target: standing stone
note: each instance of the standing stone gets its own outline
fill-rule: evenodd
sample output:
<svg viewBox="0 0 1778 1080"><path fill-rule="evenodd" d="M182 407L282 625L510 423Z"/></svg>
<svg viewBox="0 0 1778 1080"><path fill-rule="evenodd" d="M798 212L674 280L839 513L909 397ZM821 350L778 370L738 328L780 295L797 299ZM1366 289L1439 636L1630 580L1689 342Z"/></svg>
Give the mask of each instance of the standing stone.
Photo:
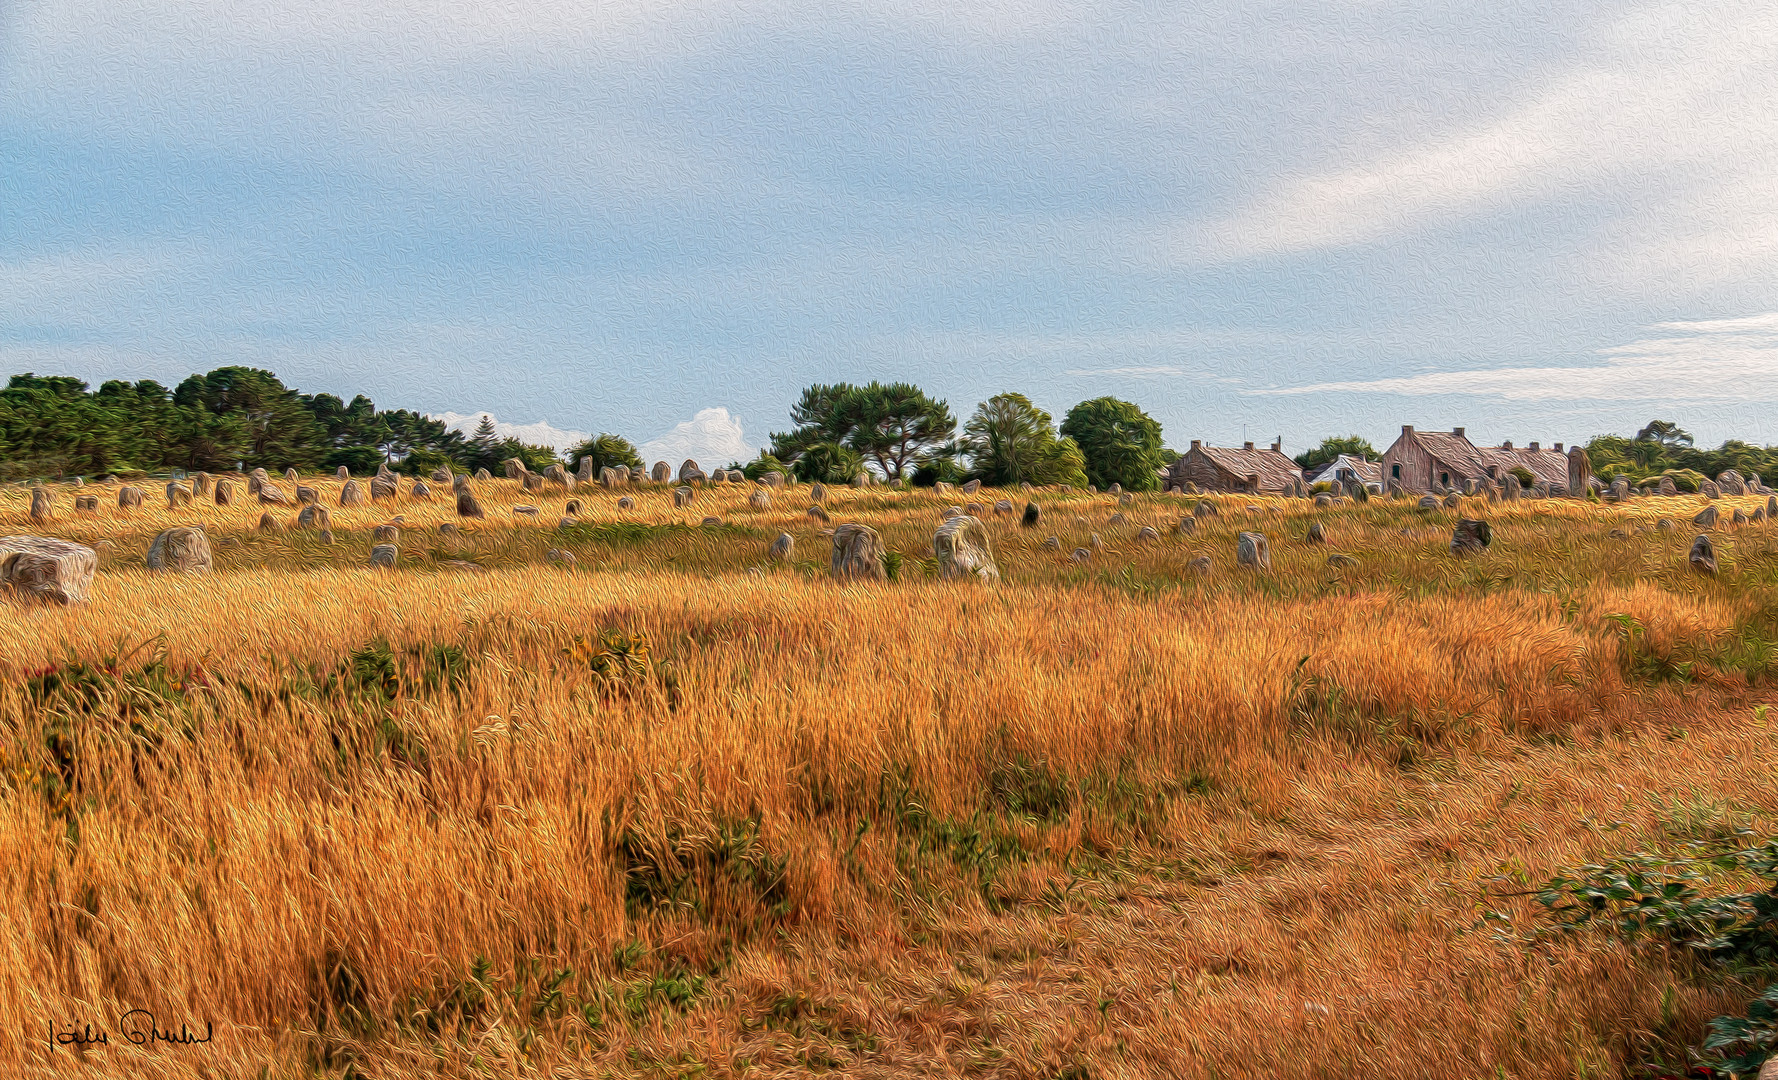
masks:
<svg viewBox="0 0 1778 1080"><path fill-rule="evenodd" d="M118 507L125 509L133 509L141 507L143 503L143 496L140 490L133 486L124 486L118 490ZM224 481L217 484L217 501L220 506L232 500L232 487ZM228 494L225 498L225 488L229 489Z"/></svg>
<svg viewBox="0 0 1778 1080"><path fill-rule="evenodd" d="M299 475L294 468L287 468L285 475L287 482L293 485L297 483L299 479Z"/></svg>
<svg viewBox="0 0 1778 1080"><path fill-rule="evenodd" d="M794 548L794 539L789 533L780 533L768 550L768 558L777 561L786 561L791 558Z"/></svg>
<svg viewBox="0 0 1778 1080"><path fill-rule="evenodd" d="M981 521L972 516L958 516L945 521L934 534L933 547L939 566L939 577L943 580L974 579L987 585L1000 581L1000 573L994 560L989 537Z"/></svg>
<svg viewBox="0 0 1778 1080"><path fill-rule="evenodd" d="M326 529L331 527L330 515L326 508L317 504L312 504L305 507L299 514L297 520L298 527L308 529L315 528Z"/></svg>
<svg viewBox="0 0 1778 1080"><path fill-rule="evenodd" d="M520 479L529 472L528 467L521 459L514 457L503 460L502 464L507 479Z"/></svg>
<svg viewBox="0 0 1778 1080"><path fill-rule="evenodd" d="M635 504L633 498L625 496L619 499L617 503L617 508L621 510L626 510L633 509Z"/></svg>
<svg viewBox="0 0 1778 1080"><path fill-rule="evenodd" d="M165 493L169 509L174 509L189 506L192 500L192 492L175 481L169 481L166 486Z"/></svg>
<svg viewBox="0 0 1778 1080"><path fill-rule="evenodd" d="M556 483L565 488L571 487L571 482L569 476L564 467L558 463L551 463L542 474L544 479ZM538 488L541 489L541 481Z"/></svg>
<svg viewBox="0 0 1778 1080"><path fill-rule="evenodd" d="M1269 542L1263 533L1242 531L1237 536L1237 564L1270 569Z"/></svg>
<svg viewBox="0 0 1778 1080"><path fill-rule="evenodd" d="M1711 528L1716 526L1719 517L1717 507L1711 505L1706 507L1692 519L1692 524L1705 528Z"/></svg>
<svg viewBox="0 0 1778 1080"><path fill-rule="evenodd" d="M1505 502L1516 502L1520 500L1522 492L1522 485L1516 476L1510 473L1505 475L1502 481L1502 497Z"/></svg>
<svg viewBox="0 0 1778 1080"><path fill-rule="evenodd" d="M1738 496L1746 494L1746 484L1737 470L1729 469L1721 473L1717 478L1716 482L1721 491L1727 495Z"/></svg>
<svg viewBox="0 0 1778 1080"><path fill-rule="evenodd" d="M1201 518L1214 517L1220 515L1216 505L1206 499L1197 503L1193 510L1194 517Z"/></svg>
<svg viewBox="0 0 1778 1080"><path fill-rule="evenodd" d="M1060 550L1061 543L1058 537L1052 535L1046 538L1043 544L1044 548L1052 550Z"/></svg>
<svg viewBox="0 0 1778 1080"><path fill-rule="evenodd" d="M1072 562L1078 563L1090 560L1092 553L1086 548L1082 547L1078 547L1071 552L1069 557Z"/></svg>
<svg viewBox="0 0 1778 1080"><path fill-rule="evenodd" d="M1443 501L1444 507L1448 509L1457 509L1461 506L1460 497L1455 491L1446 495Z"/></svg>
<svg viewBox="0 0 1778 1080"><path fill-rule="evenodd" d="M477 470L475 474L476 481L481 482L487 482L493 479L492 474L485 467Z"/></svg>
<svg viewBox="0 0 1778 1080"><path fill-rule="evenodd" d="M1766 514L1768 520L1778 519L1778 495L1769 496L1766 505Z"/></svg>
<svg viewBox="0 0 1778 1080"><path fill-rule="evenodd" d="M1121 526L1127 523L1127 518L1121 513L1114 513L1107 521L1107 527L1114 527Z"/></svg>
<svg viewBox="0 0 1778 1080"><path fill-rule="evenodd" d="M429 500L430 496L430 489L426 483L416 480L413 484L410 490L410 495L414 498L424 500Z"/></svg>
<svg viewBox="0 0 1778 1080"><path fill-rule="evenodd" d="M575 476L577 483L584 483L594 481L594 459L592 455L583 455L578 461L578 466Z"/></svg>
<svg viewBox="0 0 1778 1080"><path fill-rule="evenodd" d="M77 512L86 513L96 513L98 508L98 497L94 494L81 494L76 496L75 507Z"/></svg>
<svg viewBox="0 0 1778 1080"><path fill-rule="evenodd" d="M600 470L599 483L607 489L613 489L620 486L624 486L627 482L627 475L621 478L616 468L608 466Z"/></svg>
<svg viewBox="0 0 1778 1080"><path fill-rule="evenodd" d="M818 520L825 523L831 520L830 516L826 510L819 504L811 503L806 512L806 516L812 519Z"/></svg>
<svg viewBox="0 0 1778 1080"><path fill-rule="evenodd" d="M1025 506L1021 520L1021 527L1029 528L1037 526L1041 519L1041 510L1034 501L1028 501Z"/></svg>
<svg viewBox="0 0 1778 1080"><path fill-rule="evenodd" d="M1113 482L1107 489L1107 493L1115 496L1124 494L1121 483L1117 482Z"/></svg>
<svg viewBox="0 0 1778 1080"><path fill-rule="evenodd" d="M961 491L966 495L973 495L977 493L981 486L981 481L978 479L971 480L962 485Z"/></svg>
<svg viewBox="0 0 1778 1080"><path fill-rule="evenodd" d="M338 504L343 507L362 506L365 500L363 490L357 480L348 479L342 488Z"/></svg>
<svg viewBox="0 0 1778 1080"><path fill-rule="evenodd" d="M1313 507L1319 508L1325 508L1333 505L1334 501L1333 496L1324 492L1315 494L1312 500Z"/></svg>
<svg viewBox="0 0 1778 1080"><path fill-rule="evenodd" d="M192 476L191 491L194 498L203 498L210 495L211 479L208 473L200 471Z"/></svg>
<svg viewBox="0 0 1778 1080"><path fill-rule="evenodd" d="M259 532L282 532L284 527L281 521L270 511L265 511L262 515L257 526Z"/></svg>
<svg viewBox="0 0 1778 1080"><path fill-rule="evenodd" d="M370 552L369 565L378 568L393 568L396 564L398 549L394 544L376 544Z"/></svg>
<svg viewBox="0 0 1778 1080"><path fill-rule="evenodd" d="M1742 509L1737 507L1733 511L1731 521L1732 525L1743 525L1748 523L1750 519L1746 512Z"/></svg>
<svg viewBox="0 0 1778 1080"><path fill-rule="evenodd" d="M214 503L219 506L225 506L234 504L234 486L232 481L225 479L218 479L214 486ZM120 489L120 505L122 505L123 493Z"/></svg>
<svg viewBox="0 0 1778 1080"><path fill-rule="evenodd" d="M1195 534L1197 530L1197 518L1188 516L1181 518L1176 527L1177 534L1181 536L1190 536Z"/></svg>
<svg viewBox="0 0 1778 1080"><path fill-rule="evenodd" d="M1700 485L1701 492L1708 498L1713 500L1721 498L1722 493L1721 490L1714 481L1706 480Z"/></svg>
<svg viewBox="0 0 1778 1080"><path fill-rule="evenodd" d="M759 478L759 482L763 485L774 489L784 487L786 483L786 478L784 474L775 470L766 472Z"/></svg>
<svg viewBox="0 0 1778 1080"><path fill-rule="evenodd" d="M1305 542L1313 544L1326 544L1327 536L1325 526L1318 520L1310 525L1305 536Z"/></svg>
<svg viewBox="0 0 1778 1080"><path fill-rule="evenodd" d="M860 473L852 479L851 485L855 488L863 488L869 486L873 483L873 477L867 473Z"/></svg>
<svg viewBox="0 0 1778 1080"><path fill-rule="evenodd" d="M818 482L812 485L810 493L811 502L820 503L824 502L827 496L826 488Z"/></svg>
<svg viewBox="0 0 1778 1080"><path fill-rule="evenodd" d="M1675 496L1678 492L1677 486L1674 480L1669 475L1660 477L1657 490L1659 495L1664 496Z"/></svg>
<svg viewBox="0 0 1778 1080"><path fill-rule="evenodd" d="M1450 547L1451 555L1478 554L1485 551L1491 545L1491 527L1486 521L1466 518L1459 520L1453 531Z"/></svg>
<svg viewBox="0 0 1778 1080"><path fill-rule="evenodd" d="M1190 560L1187 564L1188 568L1200 576L1209 574L1213 566L1211 556L1203 555Z"/></svg>
<svg viewBox="0 0 1778 1080"><path fill-rule="evenodd" d="M672 477L671 467L664 461L656 461L652 468L650 476L650 480L655 483L665 483L670 481Z"/></svg>
<svg viewBox="0 0 1778 1080"><path fill-rule="evenodd" d="M1136 538L1138 542L1145 543L1158 541L1159 537L1158 531L1151 526L1145 526L1139 530Z"/></svg>
<svg viewBox="0 0 1778 1080"><path fill-rule="evenodd" d="M544 475L527 471L521 478L523 490L529 493L542 491L544 484Z"/></svg>
<svg viewBox="0 0 1778 1080"><path fill-rule="evenodd" d="M1695 539L1688 554L1688 561L1694 571L1711 576L1717 575L1718 568L1713 544L1705 534L1699 534Z"/></svg>
<svg viewBox="0 0 1778 1080"><path fill-rule="evenodd" d="M1007 499L996 500L993 508L996 515L1010 515L1016 512L1013 503Z"/></svg>
<svg viewBox="0 0 1778 1080"><path fill-rule="evenodd" d="M880 536L873 530L863 525L847 523L836 528L832 540L831 576L841 580L885 580L884 549Z"/></svg>
<svg viewBox="0 0 1778 1080"><path fill-rule="evenodd" d="M473 491L466 489L458 493L456 503L457 514L461 517L468 518L484 518L485 514Z"/></svg>
<svg viewBox="0 0 1778 1080"><path fill-rule="evenodd" d="M257 494L258 500L262 505L281 505L288 504L290 500L280 488L269 482L262 482Z"/></svg>
<svg viewBox="0 0 1778 1080"><path fill-rule="evenodd" d="M342 465L336 469L336 479L342 483L351 479L349 470L346 466Z"/></svg>
<svg viewBox="0 0 1778 1080"><path fill-rule="evenodd" d="M705 476L694 460L688 458L683 461L678 471L678 479L681 484L688 484L694 480L702 480Z"/></svg>
<svg viewBox="0 0 1778 1080"><path fill-rule="evenodd" d="M1362 481L1355 481L1350 487L1350 494L1355 501L1359 503L1367 503L1370 497L1370 493L1367 485Z"/></svg>
<svg viewBox="0 0 1778 1080"><path fill-rule="evenodd" d="M1417 504L1417 508L1422 511L1430 511L1439 509L1441 504L1439 498L1429 494L1421 497Z"/></svg>
<svg viewBox="0 0 1778 1080"><path fill-rule="evenodd" d="M769 509L771 505L771 495L766 491L761 489L753 492L749 499L749 507L756 511L763 511Z"/></svg>
<svg viewBox="0 0 1778 1080"><path fill-rule="evenodd" d="M53 499L48 489L38 485L32 489L29 517L32 522L39 525L50 523L53 519Z"/></svg>
<svg viewBox="0 0 1778 1080"><path fill-rule="evenodd" d="M1387 483L1386 488L1389 497L1398 499L1404 497L1405 491L1399 480L1391 478Z"/></svg>
<svg viewBox="0 0 1778 1080"><path fill-rule="evenodd" d="M162 531L154 539L145 559L148 570L192 574L210 572L213 567L211 549L206 535L200 528L181 526Z"/></svg>
<svg viewBox="0 0 1778 1080"><path fill-rule="evenodd" d="M674 506L680 508L690 506L693 500L694 492L690 486L682 486L675 489L673 494Z"/></svg>
<svg viewBox="0 0 1778 1080"><path fill-rule="evenodd" d="M8 590L21 599L30 602L70 605L83 604L89 600L91 583L97 566L97 552L91 547L59 539L33 536L0 537L0 590Z"/></svg>

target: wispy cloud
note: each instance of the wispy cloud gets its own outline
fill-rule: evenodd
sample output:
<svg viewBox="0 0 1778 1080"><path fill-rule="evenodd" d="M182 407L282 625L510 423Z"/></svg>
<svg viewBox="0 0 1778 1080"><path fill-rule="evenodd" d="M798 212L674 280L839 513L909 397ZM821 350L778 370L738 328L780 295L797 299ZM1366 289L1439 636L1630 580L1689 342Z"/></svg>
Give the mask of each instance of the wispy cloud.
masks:
<svg viewBox="0 0 1778 1080"><path fill-rule="evenodd" d="M1081 377L1101 377L1150 378L1188 375L1187 369L1174 366L1134 366L1096 369L1073 369L1065 371L1065 375Z"/></svg>
<svg viewBox="0 0 1778 1080"><path fill-rule="evenodd" d="M1603 361L1591 364L1532 366L1427 373L1381 379L1334 381L1291 387L1248 390L1250 396L1316 395L1350 393L1418 396L1459 395L1490 397L1511 401L1611 400L1759 402L1778 401L1778 312L1745 317L1703 321L1672 321L1655 324L1651 329L1677 332L1669 336L1649 337L1598 351Z"/></svg>

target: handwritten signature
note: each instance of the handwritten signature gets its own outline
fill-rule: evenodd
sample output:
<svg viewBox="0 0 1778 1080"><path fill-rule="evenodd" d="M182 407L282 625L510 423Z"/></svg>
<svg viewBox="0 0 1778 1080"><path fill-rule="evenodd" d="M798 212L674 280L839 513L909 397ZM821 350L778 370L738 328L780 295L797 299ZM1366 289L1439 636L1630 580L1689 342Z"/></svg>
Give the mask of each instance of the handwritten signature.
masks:
<svg viewBox="0 0 1778 1080"><path fill-rule="evenodd" d="M160 1029L152 1012L135 1008L118 1019L118 1032L123 1039L136 1046L151 1046L157 1042L178 1045L191 1045L211 1042L213 1035L213 1023L206 1020L204 1034L200 1037L183 1022L176 1033L170 1029ZM95 1045L109 1045L111 1033L103 1029L95 1031L91 1022L80 1028L71 1026L65 1031L56 1031L56 1025L51 1023L52 1039L55 1044L80 1048Z"/></svg>

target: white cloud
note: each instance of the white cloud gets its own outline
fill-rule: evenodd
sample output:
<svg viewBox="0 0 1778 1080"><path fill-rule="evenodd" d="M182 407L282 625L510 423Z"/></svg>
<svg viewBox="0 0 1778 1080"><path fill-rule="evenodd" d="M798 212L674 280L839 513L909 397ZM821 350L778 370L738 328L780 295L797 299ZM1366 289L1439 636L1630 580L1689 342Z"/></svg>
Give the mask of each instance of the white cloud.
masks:
<svg viewBox="0 0 1778 1080"><path fill-rule="evenodd" d="M690 420L677 424L665 434L641 444L639 451L647 464L663 459L676 469L681 461L690 458L706 469L723 467L732 461L745 461L755 456L759 448L748 443L738 420L722 407L712 407L701 410Z"/></svg>
<svg viewBox="0 0 1778 1080"><path fill-rule="evenodd" d="M502 422L486 412L467 414L446 412L431 415L432 419L444 422L449 428L473 435L483 415L492 419L496 435L501 438L516 438L525 443L551 447L563 453L591 436L586 432L559 429L543 421L521 424Z"/></svg>
<svg viewBox="0 0 1778 1080"><path fill-rule="evenodd" d="M1522 367L1436 372L1381 379L1330 382L1294 387L1246 391L1252 396L1354 393L1419 396L1470 395L1517 401L1583 400L1708 401L1741 403L1778 401L1778 312L1740 318L1656 323L1652 330L1678 331L1671 336L1651 337L1598 351L1603 362L1586 365Z"/></svg>
<svg viewBox="0 0 1778 1080"><path fill-rule="evenodd" d="M1531 85L1487 120L1442 132L1357 163L1340 159L1273 184L1231 215L1187 230L1180 240L1196 255L1219 259L1297 252L1384 239L1430 225L1448 225L1481 211L1547 200L1609 201L1624 207L1621 217L1601 228L1592 257L1601 274L1649 279L1678 270L1713 277L1737 275L1778 255L1778 212L1772 208L1778 159L1778 130L1769 119L1778 111L1778 5L1766 0L1697 10L1646 6L1610 26L1589 60Z"/></svg>

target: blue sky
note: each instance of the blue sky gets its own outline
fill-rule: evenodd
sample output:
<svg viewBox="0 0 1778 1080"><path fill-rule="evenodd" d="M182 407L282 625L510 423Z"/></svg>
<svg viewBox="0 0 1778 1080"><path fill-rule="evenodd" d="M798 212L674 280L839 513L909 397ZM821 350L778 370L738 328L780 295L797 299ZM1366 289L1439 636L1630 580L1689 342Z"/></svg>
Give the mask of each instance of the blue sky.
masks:
<svg viewBox="0 0 1778 1080"><path fill-rule="evenodd" d="M670 451L722 456L784 428L795 393L812 381L909 379L948 399L960 418L991 393L1021 389L1054 413L1104 393L1137 401L1162 422L1169 445L1283 437L1289 449L1353 430L1384 446L1402 424L1466 427L1476 439L1574 440L1672 417L1709 444L1731 436L1778 443L1778 3L1399 3L1371 0L1187 5L891 2L858 7L808 3L323 0L297 5L245 0L16 0L0 8L0 370L167 380L232 362L269 367L303 390L370 394L380 405L614 433Z"/></svg>

